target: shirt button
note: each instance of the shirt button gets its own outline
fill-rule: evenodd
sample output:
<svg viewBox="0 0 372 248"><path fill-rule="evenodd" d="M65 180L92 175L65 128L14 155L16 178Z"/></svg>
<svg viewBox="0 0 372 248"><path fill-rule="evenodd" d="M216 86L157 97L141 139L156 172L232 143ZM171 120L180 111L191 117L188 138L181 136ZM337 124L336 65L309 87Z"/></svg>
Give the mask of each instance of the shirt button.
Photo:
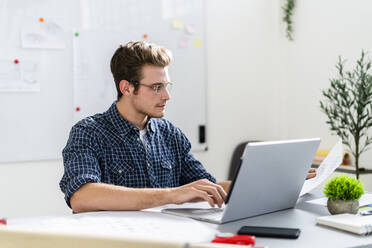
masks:
<svg viewBox="0 0 372 248"><path fill-rule="evenodd" d="M121 174L122 172L122 170L118 170L118 173Z"/></svg>
<svg viewBox="0 0 372 248"><path fill-rule="evenodd" d="M150 165L151 164L147 163L147 166L150 167Z"/></svg>
<svg viewBox="0 0 372 248"><path fill-rule="evenodd" d="M140 141L139 137L138 139L137 137L137 141Z"/></svg>
<svg viewBox="0 0 372 248"><path fill-rule="evenodd" d="M170 169L172 169L172 166L170 166Z"/></svg>

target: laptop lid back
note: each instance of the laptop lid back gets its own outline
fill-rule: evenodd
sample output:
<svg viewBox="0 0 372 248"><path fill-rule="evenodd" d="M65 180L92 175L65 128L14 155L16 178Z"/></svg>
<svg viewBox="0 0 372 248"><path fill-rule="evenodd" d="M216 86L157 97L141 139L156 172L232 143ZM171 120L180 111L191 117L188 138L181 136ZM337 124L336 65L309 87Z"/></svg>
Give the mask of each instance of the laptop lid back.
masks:
<svg viewBox="0 0 372 248"><path fill-rule="evenodd" d="M297 201L308 171L310 168L317 149L320 143L320 138L314 138L316 139L279 141L269 142L262 142L248 143L242 157L242 163L239 170L232 188L229 193L229 199L221 222L223 223L235 220L272 212L280 210L294 207Z"/></svg>

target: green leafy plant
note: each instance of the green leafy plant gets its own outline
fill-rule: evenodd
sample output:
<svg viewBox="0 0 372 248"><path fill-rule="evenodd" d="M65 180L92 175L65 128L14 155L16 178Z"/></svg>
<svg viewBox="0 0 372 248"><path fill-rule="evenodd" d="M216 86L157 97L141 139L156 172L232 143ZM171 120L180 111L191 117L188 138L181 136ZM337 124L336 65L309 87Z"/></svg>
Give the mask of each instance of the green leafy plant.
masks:
<svg viewBox="0 0 372 248"><path fill-rule="evenodd" d="M293 34L293 28L292 21L293 11L295 7L295 0L286 0L285 4L282 7L282 8L284 15L283 20L286 24L287 25L286 30L286 35L288 39L288 40L292 41L293 39L292 32Z"/></svg>
<svg viewBox="0 0 372 248"><path fill-rule="evenodd" d="M356 68L351 71L344 71L344 62L340 56L336 67L338 71L338 77L330 80L331 85L329 89L321 91L326 100L320 102L320 109L327 115L328 119L326 123L330 125L330 130L341 138L344 144L348 147L355 159L356 173L357 180L359 177L359 161L361 154L367 150L372 143L372 138L368 130L372 127L372 84L371 61L366 56L365 52L362 51L361 57L357 62Z"/></svg>
<svg viewBox="0 0 372 248"><path fill-rule="evenodd" d="M349 177L345 175L341 175L333 178L329 180L329 181L326 185L323 192L329 198L335 200L342 200L346 201L348 200L355 201L360 199L360 198L364 193L363 184L358 180L354 178Z"/></svg>

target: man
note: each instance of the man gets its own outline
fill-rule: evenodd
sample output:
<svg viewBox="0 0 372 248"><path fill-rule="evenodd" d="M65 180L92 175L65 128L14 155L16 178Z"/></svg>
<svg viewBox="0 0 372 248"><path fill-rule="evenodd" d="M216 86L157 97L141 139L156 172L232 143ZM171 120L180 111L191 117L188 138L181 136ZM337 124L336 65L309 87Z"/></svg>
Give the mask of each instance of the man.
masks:
<svg viewBox="0 0 372 248"><path fill-rule="evenodd" d="M206 201L212 206L218 205L220 208L226 197L226 193L230 185L229 181L216 183L215 178L211 176L190 152L191 144L179 129L163 118L165 106L170 97L169 92L171 85L167 68L172 58L170 51L162 47L142 41L128 43L117 49L111 60L111 68L119 97L106 112L83 119L72 128L69 139L63 153L65 171L59 186L65 195L65 200L74 212L79 212L103 210L138 210L172 203L179 204L187 202ZM309 173L308 178L313 177L315 173Z"/></svg>

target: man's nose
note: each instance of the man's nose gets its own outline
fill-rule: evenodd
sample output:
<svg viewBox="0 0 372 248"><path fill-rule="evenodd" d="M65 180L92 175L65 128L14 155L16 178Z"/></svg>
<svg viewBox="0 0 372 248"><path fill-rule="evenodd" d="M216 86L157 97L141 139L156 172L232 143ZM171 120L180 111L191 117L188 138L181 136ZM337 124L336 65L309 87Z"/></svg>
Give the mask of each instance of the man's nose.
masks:
<svg viewBox="0 0 372 248"><path fill-rule="evenodd" d="M165 100L170 100L171 96L169 91L165 88L162 93L162 99Z"/></svg>

